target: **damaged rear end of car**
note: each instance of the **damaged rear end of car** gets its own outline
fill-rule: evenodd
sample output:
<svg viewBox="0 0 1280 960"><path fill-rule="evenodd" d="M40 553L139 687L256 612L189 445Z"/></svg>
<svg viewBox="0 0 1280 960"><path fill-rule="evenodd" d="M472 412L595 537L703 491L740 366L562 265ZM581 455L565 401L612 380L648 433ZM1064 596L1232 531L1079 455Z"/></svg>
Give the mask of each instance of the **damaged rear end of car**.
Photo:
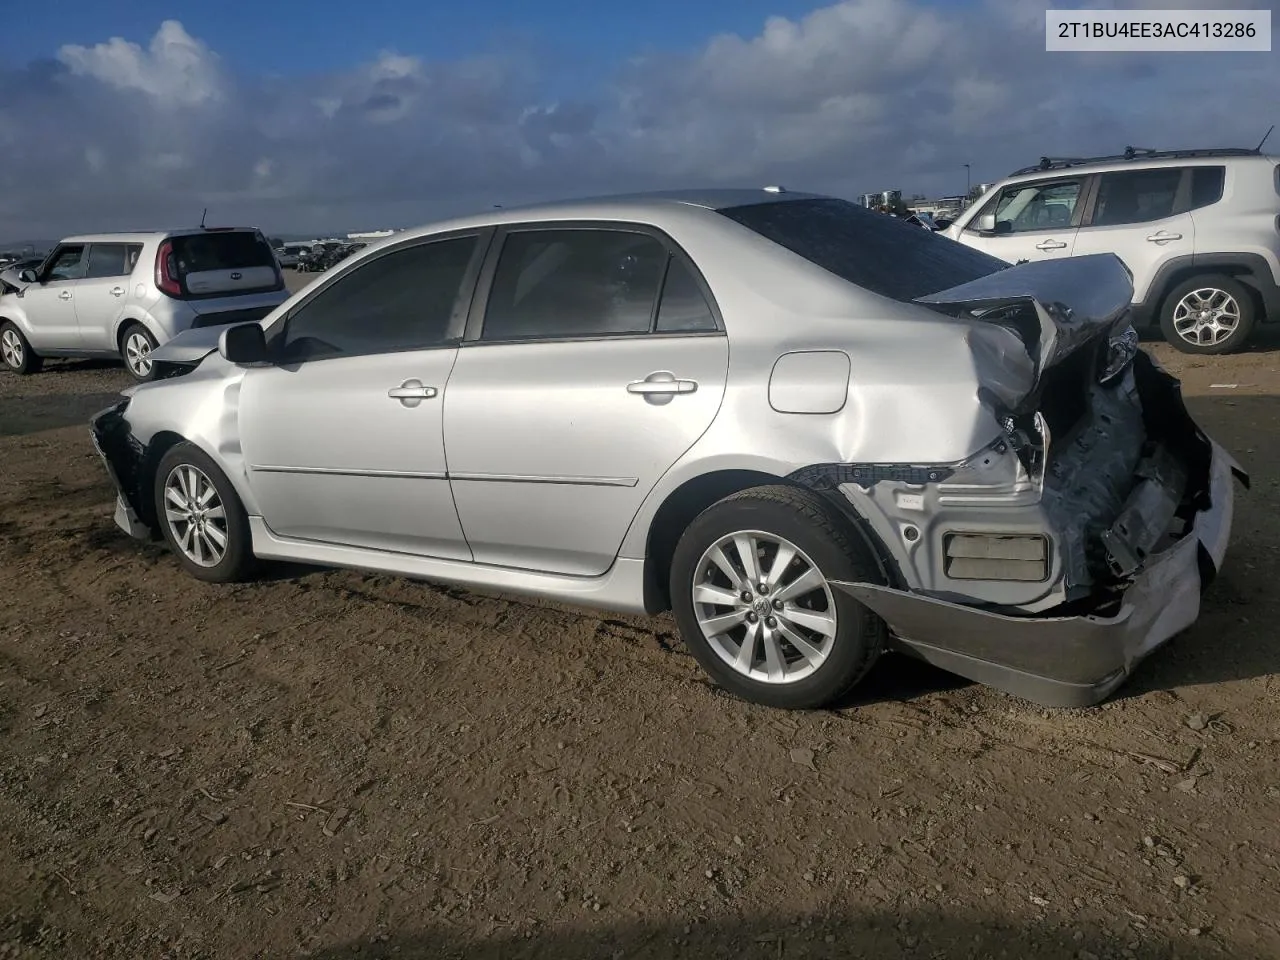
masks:
<svg viewBox="0 0 1280 960"><path fill-rule="evenodd" d="M891 583L837 583L887 622L901 649L943 668L1049 706L1087 706L1108 697L1145 655L1196 621L1202 592L1221 567L1229 539L1233 505L1233 477L1248 486L1246 473L1191 419L1177 383L1142 350L1126 316L1132 292L1130 273L1116 256L1100 255L1016 266L915 301L965 326L977 376L979 401L1002 427L992 443L960 463L832 464L808 468L794 479L845 500L885 544Z"/></svg>

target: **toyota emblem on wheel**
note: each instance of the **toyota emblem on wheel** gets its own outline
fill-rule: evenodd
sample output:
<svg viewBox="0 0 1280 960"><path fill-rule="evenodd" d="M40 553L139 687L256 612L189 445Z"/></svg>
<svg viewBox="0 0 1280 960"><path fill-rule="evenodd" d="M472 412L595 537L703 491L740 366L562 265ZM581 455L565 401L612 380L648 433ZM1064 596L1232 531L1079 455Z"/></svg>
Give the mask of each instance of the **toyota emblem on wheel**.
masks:
<svg viewBox="0 0 1280 960"><path fill-rule="evenodd" d="M231 280L238 280L242 279L242 272L232 272L230 276Z"/></svg>

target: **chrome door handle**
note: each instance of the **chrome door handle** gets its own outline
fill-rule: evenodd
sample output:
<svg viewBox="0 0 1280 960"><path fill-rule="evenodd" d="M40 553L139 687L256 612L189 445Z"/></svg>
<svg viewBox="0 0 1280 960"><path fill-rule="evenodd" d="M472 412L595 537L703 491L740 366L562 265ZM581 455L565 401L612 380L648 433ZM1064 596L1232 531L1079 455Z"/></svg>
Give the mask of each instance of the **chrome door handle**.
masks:
<svg viewBox="0 0 1280 960"><path fill-rule="evenodd" d="M1046 240L1036 245L1036 249L1044 251L1060 249L1064 248L1068 245L1064 242L1053 240Z"/></svg>
<svg viewBox="0 0 1280 960"><path fill-rule="evenodd" d="M124 288L120 286L112 287L109 292L114 296L118 297L123 296L125 292Z"/></svg>
<svg viewBox="0 0 1280 960"><path fill-rule="evenodd" d="M389 390L387 395L391 398L398 399L405 407L417 407L423 399L434 398L438 392L435 387L425 386L418 379L410 379L403 382L400 386Z"/></svg>
<svg viewBox="0 0 1280 960"><path fill-rule="evenodd" d="M658 404L668 403L674 395L695 393L698 385L696 381L676 378L670 371L657 371L640 380L629 382L626 388L629 393L643 395L647 402Z"/></svg>
<svg viewBox="0 0 1280 960"><path fill-rule="evenodd" d="M1163 243L1182 239L1182 235L1177 233L1171 233L1162 230L1150 236L1146 237L1147 241L1155 243Z"/></svg>
<svg viewBox="0 0 1280 960"><path fill-rule="evenodd" d="M66 300L72 299L72 294L70 290L64 290L59 293L59 299Z"/></svg>

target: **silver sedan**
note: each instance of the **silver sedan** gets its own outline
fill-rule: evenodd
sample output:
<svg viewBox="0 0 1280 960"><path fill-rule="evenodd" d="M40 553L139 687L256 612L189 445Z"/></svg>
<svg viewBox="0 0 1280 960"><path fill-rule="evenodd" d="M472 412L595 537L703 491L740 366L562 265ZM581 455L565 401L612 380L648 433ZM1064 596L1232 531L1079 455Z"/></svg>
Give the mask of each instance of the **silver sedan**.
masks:
<svg viewBox="0 0 1280 960"><path fill-rule="evenodd" d="M686 644L718 684L749 700L792 709L825 705L846 693L886 650L898 650L1045 704L1084 705L1105 698L1146 654L1197 619L1202 588L1222 564L1231 529L1233 479L1246 475L1188 416L1175 381L1142 352L1126 319L1132 278L1110 254L1015 266L842 200L771 189L610 198L501 210L398 234L359 253L255 324L184 333L152 353L158 376L94 419L91 432L117 486L116 523L136 537L162 537L193 576L220 583L249 576L257 560L282 559L384 572L632 612L673 611Z"/></svg>

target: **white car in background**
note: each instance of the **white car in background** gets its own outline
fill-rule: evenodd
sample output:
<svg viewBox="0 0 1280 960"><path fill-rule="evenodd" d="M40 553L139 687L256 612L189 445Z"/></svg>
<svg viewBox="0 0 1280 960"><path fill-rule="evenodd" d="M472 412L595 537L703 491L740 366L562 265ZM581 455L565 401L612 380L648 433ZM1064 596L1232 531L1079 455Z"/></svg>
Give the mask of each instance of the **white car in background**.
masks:
<svg viewBox="0 0 1280 960"><path fill-rule="evenodd" d="M944 231L944 235L1012 263L1103 253L1115 253L1133 273L1132 323L1139 328L1157 324L1171 345L1186 353L1223 354L1243 348L1259 322L1280 319L1280 160L1254 149L1225 149L1154 152L1130 149L1120 156L1077 160L1047 158L998 182Z"/></svg>
<svg viewBox="0 0 1280 960"><path fill-rule="evenodd" d="M266 239L254 228L203 228L181 231L80 236L63 239L39 266L19 272L20 289L0 297L0 360L12 373L37 373L46 357L120 357L133 377L141 382L153 377L152 349L188 329L257 321L289 297L280 267Z"/></svg>

